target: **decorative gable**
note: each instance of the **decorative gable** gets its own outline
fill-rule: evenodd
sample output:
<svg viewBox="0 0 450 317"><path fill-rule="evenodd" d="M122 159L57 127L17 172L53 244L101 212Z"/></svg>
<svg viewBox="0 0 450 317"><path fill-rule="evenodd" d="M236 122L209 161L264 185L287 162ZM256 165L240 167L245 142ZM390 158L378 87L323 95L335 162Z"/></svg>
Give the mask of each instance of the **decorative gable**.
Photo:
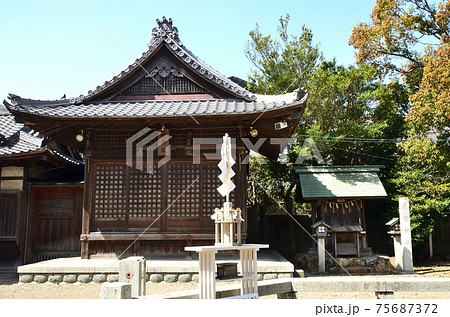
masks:
<svg viewBox="0 0 450 317"><path fill-rule="evenodd" d="M144 77L133 84L122 92L121 95L157 94L182 94L201 93L205 93L208 91L188 78L176 68L173 65L168 58L162 58Z"/></svg>
<svg viewBox="0 0 450 317"><path fill-rule="evenodd" d="M87 96L81 95L77 98L73 98L72 103L77 104L100 101L113 100L121 100L120 96L163 94L206 94L208 98L215 98L236 99L248 101L256 101L256 96L243 88L214 69L201 60L185 47L178 37L178 29L172 25L172 19L161 18L156 20L158 26L152 29L152 37L145 52L124 70L94 90L90 90ZM133 98L122 98L129 100ZM192 99L186 96L187 100Z"/></svg>

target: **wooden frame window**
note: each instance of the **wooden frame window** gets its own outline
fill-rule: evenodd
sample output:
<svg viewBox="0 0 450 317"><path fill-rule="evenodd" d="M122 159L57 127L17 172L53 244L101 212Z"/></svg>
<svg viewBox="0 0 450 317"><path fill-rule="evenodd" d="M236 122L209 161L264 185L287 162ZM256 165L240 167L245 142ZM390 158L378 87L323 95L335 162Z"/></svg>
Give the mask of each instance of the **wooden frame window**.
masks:
<svg viewBox="0 0 450 317"><path fill-rule="evenodd" d="M56 198L58 199L43 199L39 201L39 206L38 217L43 218L69 218L73 217L74 209L74 203L73 199L62 199Z"/></svg>

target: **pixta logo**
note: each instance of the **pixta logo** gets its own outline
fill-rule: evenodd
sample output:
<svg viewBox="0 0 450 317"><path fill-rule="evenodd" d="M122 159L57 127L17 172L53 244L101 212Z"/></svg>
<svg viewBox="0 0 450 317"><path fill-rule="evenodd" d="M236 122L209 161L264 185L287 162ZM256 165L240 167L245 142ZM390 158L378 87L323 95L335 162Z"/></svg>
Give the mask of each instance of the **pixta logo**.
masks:
<svg viewBox="0 0 450 317"><path fill-rule="evenodd" d="M163 157L156 162L158 169L171 160L171 149L170 142L171 136L164 133L164 130L159 131L148 128L144 128L126 140L126 164L129 166L150 174L154 173L154 158L156 153L158 157ZM288 162L287 154L290 146L296 144L295 140L291 138L261 138L253 140L246 138L241 138L242 143L248 151L249 154L241 161L241 164L248 164L250 160L250 152L259 153L260 148L267 142L271 145L279 145L279 162L284 164ZM193 138L192 154L193 164L200 164L202 155L208 160L213 160L220 156L222 143L222 138ZM319 164L326 164L317 146L312 138L307 138L304 141L295 161L295 164L301 164L306 160L315 160ZM236 138L230 138L231 156L236 157ZM201 152L202 146L206 146L215 148L215 152ZM259 160L260 164L264 164L265 160Z"/></svg>
<svg viewBox="0 0 450 317"><path fill-rule="evenodd" d="M153 174L154 168L154 152L157 151L158 156L163 155L163 158L157 162L158 169L159 168L171 160L171 150L169 141L171 137L159 131L153 131L148 128L144 128L126 140L126 165L130 166L147 173Z"/></svg>

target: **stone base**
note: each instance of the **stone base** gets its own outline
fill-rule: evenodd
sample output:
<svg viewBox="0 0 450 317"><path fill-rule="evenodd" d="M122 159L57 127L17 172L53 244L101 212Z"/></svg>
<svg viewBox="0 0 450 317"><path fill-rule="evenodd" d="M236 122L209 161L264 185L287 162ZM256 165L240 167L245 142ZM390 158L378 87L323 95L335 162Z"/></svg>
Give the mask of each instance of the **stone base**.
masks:
<svg viewBox="0 0 450 317"><path fill-rule="evenodd" d="M63 258L51 260L20 266L17 271L19 275L19 282L24 283L90 283L119 282L119 261L113 258L93 259L82 259L78 258ZM177 283L198 282L199 278L198 271L198 260L186 260L184 256L159 256L161 257L152 256L147 259L147 267L146 282L155 283L165 282L168 283ZM294 265L288 261L276 252L271 250L267 250L258 252L258 280L262 281L272 279L291 278L294 274ZM227 254L222 255L218 254L218 260L234 261L239 262L238 260Z"/></svg>
<svg viewBox="0 0 450 317"><path fill-rule="evenodd" d="M372 256L367 256L358 258L356 257L340 257L336 258L326 257L326 271L330 273L338 274L345 273L361 274L380 273L388 273L395 272L395 269L390 258L387 256L376 255ZM300 268L311 273L318 273L318 255L302 254L297 257L297 263Z"/></svg>
<svg viewBox="0 0 450 317"><path fill-rule="evenodd" d="M30 274L24 273L19 275L19 283L40 283L38 284L48 283L58 284L62 283L66 284L79 283L98 283L111 282L109 283L118 282L119 278L119 274L70 274L72 273L64 274ZM157 273L155 274L147 274L146 282L155 283L163 282L170 283L180 282L178 283L198 282L199 278L198 273L185 273L181 274L167 273ZM256 275L259 281L266 280L290 278L293 278L293 273L265 273Z"/></svg>

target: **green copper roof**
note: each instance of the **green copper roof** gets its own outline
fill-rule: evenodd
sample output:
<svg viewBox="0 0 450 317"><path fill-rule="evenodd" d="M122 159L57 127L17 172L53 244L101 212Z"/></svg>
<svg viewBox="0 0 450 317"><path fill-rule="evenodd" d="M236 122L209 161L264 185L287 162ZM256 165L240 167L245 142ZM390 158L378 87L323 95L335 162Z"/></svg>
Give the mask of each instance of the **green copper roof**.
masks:
<svg viewBox="0 0 450 317"><path fill-rule="evenodd" d="M387 194L377 174L381 166L334 166L328 167L298 167L294 169L299 176L302 197L305 199L332 198L377 198L386 197Z"/></svg>

